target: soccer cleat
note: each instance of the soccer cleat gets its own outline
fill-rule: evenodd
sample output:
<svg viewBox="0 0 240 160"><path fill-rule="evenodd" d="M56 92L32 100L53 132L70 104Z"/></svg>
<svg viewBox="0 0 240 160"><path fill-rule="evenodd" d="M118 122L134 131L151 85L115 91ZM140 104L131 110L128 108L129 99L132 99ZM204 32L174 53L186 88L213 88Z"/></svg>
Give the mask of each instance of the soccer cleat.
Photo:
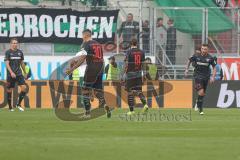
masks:
<svg viewBox="0 0 240 160"><path fill-rule="evenodd" d="M197 102L194 107L194 110L197 111L198 111Z"/></svg>
<svg viewBox="0 0 240 160"><path fill-rule="evenodd" d="M88 111L86 111L83 117L85 119L90 119L91 117L90 110Z"/></svg>
<svg viewBox="0 0 240 160"><path fill-rule="evenodd" d="M204 112L200 112L200 115L204 115Z"/></svg>
<svg viewBox="0 0 240 160"><path fill-rule="evenodd" d="M11 112L14 112L14 109L13 108L8 110Z"/></svg>
<svg viewBox="0 0 240 160"><path fill-rule="evenodd" d="M83 118L86 119L90 119L91 117L91 115L89 114L84 114Z"/></svg>
<svg viewBox="0 0 240 160"><path fill-rule="evenodd" d="M149 108L147 104L145 105L144 106L142 110L142 113L147 113Z"/></svg>
<svg viewBox="0 0 240 160"><path fill-rule="evenodd" d="M104 108L106 112L107 118L111 118L111 111L109 107L110 106L105 105Z"/></svg>
<svg viewBox="0 0 240 160"><path fill-rule="evenodd" d="M131 116L135 114L135 112L134 111L130 111L126 113L128 114L126 115Z"/></svg>
<svg viewBox="0 0 240 160"><path fill-rule="evenodd" d="M19 111L23 112L25 110L19 105L17 105L16 108L18 108Z"/></svg>

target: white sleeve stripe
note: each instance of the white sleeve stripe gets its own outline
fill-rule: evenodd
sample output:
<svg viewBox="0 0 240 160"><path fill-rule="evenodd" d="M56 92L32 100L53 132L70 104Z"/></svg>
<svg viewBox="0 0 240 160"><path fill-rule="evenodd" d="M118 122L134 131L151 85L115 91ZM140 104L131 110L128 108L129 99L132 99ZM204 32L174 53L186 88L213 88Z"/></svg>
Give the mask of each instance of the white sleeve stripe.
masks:
<svg viewBox="0 0 240 160"><path fill-rule="evenodd" d="M76 54L76 56L87 55L87 53L84 49L80 51Z"/></svg>

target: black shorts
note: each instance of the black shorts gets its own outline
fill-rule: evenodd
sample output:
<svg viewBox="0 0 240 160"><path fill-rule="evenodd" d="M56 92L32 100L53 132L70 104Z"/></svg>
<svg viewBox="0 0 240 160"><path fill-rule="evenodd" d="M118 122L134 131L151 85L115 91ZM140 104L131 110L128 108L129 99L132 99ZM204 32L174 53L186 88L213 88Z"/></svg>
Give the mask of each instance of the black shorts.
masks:
<svg viewBox="0 0 240 160"><path fill-rule="evenodd" d="M19 85L25 85L25 80L23 75L18 75L20 76L16 76L16 78L12 78L11 76L7 76L7 88L14 88L16 83Z"/></svg>
<svg viewBox="0 0 240 160"><path fill-rule="evenodd" d="M127 92L129 92L133 90L140 91L142 91L142 84L143 86L142 77L143 76L127 74L125 88Z"/></svg>
<svg viewBox="0 0 240 160"><path fill-rule="evenodd" d="M205 93L208 85L209 80L207 79L197 79L196 77L194 81L195 85L195 89L198 91L202 89L204 89L204 91Z"/></svg>
<svg viewBox="0 0 240 160"><path fill-rule="evenodd" d="M102 91L103 87L103 82L102 80L103 74L102 74L98 75L99 76L88 78L90 77L84 77L83 86L83 88L92 89L101 89Z"/></svg>

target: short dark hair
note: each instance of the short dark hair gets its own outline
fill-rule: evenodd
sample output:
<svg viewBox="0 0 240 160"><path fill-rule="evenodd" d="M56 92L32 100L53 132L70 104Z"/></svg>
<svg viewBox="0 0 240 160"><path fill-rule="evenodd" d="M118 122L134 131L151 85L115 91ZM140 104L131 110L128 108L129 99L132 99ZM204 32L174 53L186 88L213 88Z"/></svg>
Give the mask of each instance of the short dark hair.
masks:
<svg viewBox="0 0 240 160"><path fill-rule="evenodd" d="M84 29L82 33L90 33L88 34L92 35L92 31L89 29L85 29L85 31Z"/></svg>
<svg viewBox="0 0 240 160"><path fill-rule="evenodd" d="M128 13L129 16L130 14L133 18L133 14L132 13Z"/></svg>
<svg viewBox="0 0 240 160"><path fill-rule="evenodd" d="M148 57L144 59L146 60L145 61L149 60L151 63L151 59L152 58Z"/></svg>
<svg viewBox="0 0 240 160"><path fill-rule="evenodd" d="M159 20L164 20L162 19L164 18L161 17L157 18L157 22L161 21Z"/></svg>
<svg viewBox="0 0 240 160"><path fill-rule="evenodd" d="M11 44L13 40L14 42L14 40L18 42L18 39L16 38L11 38L10 41Z"/></svg>
<svg viewBox="0 0 240 160"><path fill-rule="evenodd" d="M137 39L133 38L131 41L131 45L136 46L137 46L138 42Z"/></svg>
<svg viewBox="0 0 240 160"><path fill-rule="evenodd" d="M169 22L174 23L174 20L170 18L169 21Z"/></svg>
<svg viewBox="0 0 240 160"><path fill-rule="evenodd" d="M147 20L145 20L144 23L148 23L149 25L149 21Z"/></svg>
<svg viewBox="0 0 240 160"><path fill-rule="evenodd" d="M209 47L208 44L202 44L202 47Z"/></svg>
<svg viewBox="0 0 240 160"><path fill-rule="evenodd" d="M115 60L115 57L113 56L111 56L107 59L110 60Z"/></svg>
<svg viewBox="0 0 240 160"><path fill-rule="evenodd" d="M213 58L216 63L217 61L217 56L214 56Z"/></svg>

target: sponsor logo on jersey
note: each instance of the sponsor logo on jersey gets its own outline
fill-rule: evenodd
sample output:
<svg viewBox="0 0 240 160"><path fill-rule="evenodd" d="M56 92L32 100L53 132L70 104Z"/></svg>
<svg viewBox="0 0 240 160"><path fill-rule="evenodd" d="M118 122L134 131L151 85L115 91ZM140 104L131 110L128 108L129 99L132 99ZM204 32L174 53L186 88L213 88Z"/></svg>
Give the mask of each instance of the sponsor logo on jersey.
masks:
<svg viewBox="0 0 240 160"><path fill-rule="evenodd" d="M197 65L206 66L210 65L208 64L210 63L197 62Z"/></svg>

